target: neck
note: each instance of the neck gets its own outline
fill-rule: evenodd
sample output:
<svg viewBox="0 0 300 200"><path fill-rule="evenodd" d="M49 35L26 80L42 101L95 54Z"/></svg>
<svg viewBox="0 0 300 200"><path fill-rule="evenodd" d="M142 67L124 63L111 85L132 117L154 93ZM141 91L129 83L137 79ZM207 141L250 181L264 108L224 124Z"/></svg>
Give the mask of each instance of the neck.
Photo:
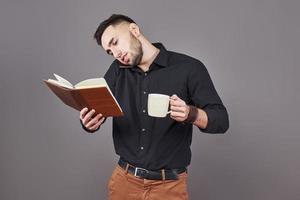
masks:
<svg viewBox="0 0 300 200"><path fill-rule="evenodd" d="M150 66L158 54L160 50L150 43L148 40L144 39L144 41L141 41L142 45L143 52L143 56L141 61L139 65L138 66L144 71L148 71Z"/></svg>

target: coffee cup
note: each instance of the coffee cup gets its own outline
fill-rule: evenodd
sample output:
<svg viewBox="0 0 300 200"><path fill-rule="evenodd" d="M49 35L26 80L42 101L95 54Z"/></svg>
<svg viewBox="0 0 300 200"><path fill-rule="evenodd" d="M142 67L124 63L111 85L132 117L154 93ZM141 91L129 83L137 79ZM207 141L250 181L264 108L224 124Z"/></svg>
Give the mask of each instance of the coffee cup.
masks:
<svg viewBox="0 0 300 200"><path fill-rule="evenodd" d="M172 111L168 111L170 100L170 96L162 94L153 93L149 93L151 94L148 94L148 115L154 117L165 117Z"/></svg>

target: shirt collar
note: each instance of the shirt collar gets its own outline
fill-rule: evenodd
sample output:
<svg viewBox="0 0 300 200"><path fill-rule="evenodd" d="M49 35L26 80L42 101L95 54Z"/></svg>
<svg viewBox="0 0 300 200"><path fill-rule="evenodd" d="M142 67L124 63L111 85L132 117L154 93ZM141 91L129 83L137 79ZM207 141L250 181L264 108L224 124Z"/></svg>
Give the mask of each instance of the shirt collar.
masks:
<svg viewBox="0 0 300 200"><path fill-rule="evenodd" d="M166 67L168 66L168 53L166 49L163 45L162 43L153 43L153 44L156 48L160 49L160 51L158 55L156 57L153 62L161 66Z"/></svg>

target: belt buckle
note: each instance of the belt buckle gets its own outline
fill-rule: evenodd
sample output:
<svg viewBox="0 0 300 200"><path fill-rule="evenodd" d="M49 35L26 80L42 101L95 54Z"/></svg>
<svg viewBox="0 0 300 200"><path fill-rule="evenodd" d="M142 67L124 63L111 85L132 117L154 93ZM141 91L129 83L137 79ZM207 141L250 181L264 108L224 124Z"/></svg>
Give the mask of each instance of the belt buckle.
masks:
<svg viewBox="0 0 300 200"><path fill-rule="evenodd" d="M135 167L134 177L135 176L137 176L137 172L138 170L145 171L147 174L149 171L143 168Z"/></svg>

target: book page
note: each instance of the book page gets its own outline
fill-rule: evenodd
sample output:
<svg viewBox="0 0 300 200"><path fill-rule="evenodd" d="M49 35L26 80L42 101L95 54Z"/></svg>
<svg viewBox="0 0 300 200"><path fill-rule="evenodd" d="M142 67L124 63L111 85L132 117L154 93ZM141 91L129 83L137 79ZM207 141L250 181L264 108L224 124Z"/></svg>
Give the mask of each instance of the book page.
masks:
<svg viewBox="0 0 300 200"><path fill-rule="evenodd" d="M53 83L66 88L74 89L74 87L69 85L63 84L65 83L60 82L57 80L52 79L48 79L49 82Z"/></svg>
<svg viewBox="0 0 300 200"><path fill-rule="evenodd" d="M56 74L54 74L54 75L58 82L64 85L66 86L64 87L73 88L75 87L67 80Z"/></svg>
<svg viewBox="0 0 300 200"><path fill-rule="evenodd" d="M78 89L85 88L101 87L103 87L107 86L107 84L104 78L95 78L91 79L88 79L80 82L75 85L74 87Z"/></svg>

